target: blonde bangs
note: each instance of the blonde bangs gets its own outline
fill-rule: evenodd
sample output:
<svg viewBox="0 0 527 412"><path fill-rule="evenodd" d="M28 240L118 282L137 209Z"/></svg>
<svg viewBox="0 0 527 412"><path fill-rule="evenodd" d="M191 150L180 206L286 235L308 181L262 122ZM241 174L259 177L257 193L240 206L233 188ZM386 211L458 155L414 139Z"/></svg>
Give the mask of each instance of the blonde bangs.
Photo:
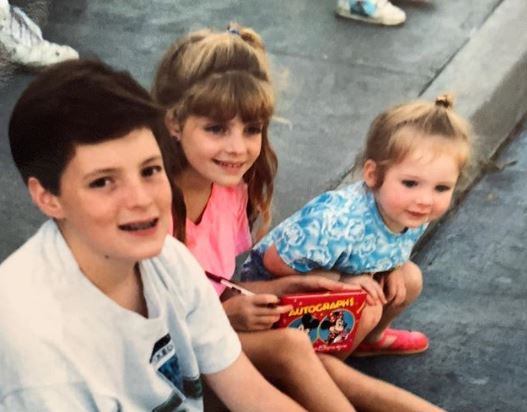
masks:
<svg viewBox="0 0 527 412"><path fill-rule="evenodd" d="M274 107L274 97L269 83L259 79L252 75L241 71L231 71L218 75L214 74L193 87L184 109L185 114L209 117L217 121L227 121L239 115L244 122L261 121L268 123L273 113Z"/></svg>
<svg viewBox="0 0 527 412"><path fill-rule="evenodd" d="M467 139L461 139L441 134L427 134L411 126L406 126L398 130L394 135L387 148L387 158L391 160L390 164L395 164L401 162L408 155L412 153L417 153L423 148L423 144L427 145L433 157L447 154L456 158L460 171L464 169L471 155L471 145Z"/></svg>

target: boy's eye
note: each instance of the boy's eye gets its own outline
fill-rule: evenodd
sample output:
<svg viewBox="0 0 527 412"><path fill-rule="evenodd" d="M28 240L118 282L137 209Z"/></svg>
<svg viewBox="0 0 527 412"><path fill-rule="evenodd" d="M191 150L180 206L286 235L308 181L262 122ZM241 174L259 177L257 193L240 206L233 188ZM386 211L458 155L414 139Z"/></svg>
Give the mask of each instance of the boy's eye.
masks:
<svg viewBox="0 0 527 412"><path fill-rule="evenodd" d="M417 186L417 182L413 180L402 180L402 183L405 187L410 188Z"/></svg>
<svg viewBox="0 0 527 412"><path fill-rule="evenodd" d="M90 182L89 185L90 188L103 188L109 186L112 182L112 180L108 177L101 177Z"/></svg>
<svg viewBox="0 0 527 412"><path fill-rule="evenodd" d="M161 172L163 169L163 167L159 165L152 165L154 166L149 166L142 169L141 173L143 177L149 177Z"/></svg>
<svg viewBox="0 0 527 412"><path fill-rule="evenodd" d="M434 189L438 192L446 192L451 190L451 187L447 185L439 185Z"/></svg>

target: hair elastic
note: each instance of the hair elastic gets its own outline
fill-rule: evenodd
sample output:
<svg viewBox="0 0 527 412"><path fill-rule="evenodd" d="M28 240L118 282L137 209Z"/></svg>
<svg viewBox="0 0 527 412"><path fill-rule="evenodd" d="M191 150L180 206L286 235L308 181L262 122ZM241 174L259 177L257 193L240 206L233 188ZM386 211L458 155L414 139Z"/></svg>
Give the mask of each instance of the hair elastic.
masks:
<svg viewBox="0 0 527 412"><path fill-rule="evenodd" d="M453 104L453 100L451 96L449 95L440 95L442 96L438 96L435 100L435 105L438 106L442 107L446 109L452 108Z"/></svg>
<svg viewBox="0 0 527 412"><path fill-rule="evenodd" d="M231 34L240 36L240 32L239 29L238 29L234 27L228 27L227 30L227 32Z"/></svg>

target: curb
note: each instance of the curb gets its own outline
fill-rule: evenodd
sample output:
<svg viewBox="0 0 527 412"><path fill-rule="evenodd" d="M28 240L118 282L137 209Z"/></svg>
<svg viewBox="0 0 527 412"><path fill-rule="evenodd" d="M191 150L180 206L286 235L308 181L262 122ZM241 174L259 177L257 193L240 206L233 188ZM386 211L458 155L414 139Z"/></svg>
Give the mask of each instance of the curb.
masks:
<svg viewBox="0 0 527 412"><path fill-rule="evenodd" d="M431 101L445 92L450 92L455 96L455 109L471 122L476 139L476 161L458 187L452 205L456 203L475 181L527 112L527 30L523 27L527 18L527 0L504 0L423 92L418 98ZM336 187L341 188L354 181L354 174L350 171Z"/></svg>
<svg viewBox="0 0 527 412"><path fill-rule="evenodd" d="M527 112L527 31L522 26L527 18L527 0L504 0L477 31L459 51L419 97L425 100L433 101L437 96L447 92L454 93L456 110L471 122L476 141L476 158L472 166L456 190L452 203L451 212L489 164L500 147L505 143ZM440 221L432 222L415 247L412 255L416 254L428 241L441 221L451 213L447 213ZM353 182L355 178L353 171L345 176L336 187L341 188Z"/></svg>
<svg viewBox="0 0 527 412"><path fill-rule="evenodd" d="M472 169L468 172L466 180L459 188L459 193L463 193L474 181L488 162L510 135L527 111L527 31L524 26L527 16L527 2L523 0L504 0L438 76L420 96L427 100L433 100L436 96L448 91L452 92L456 99L456 109L472 123L476 140L477 161Z"/></svg>

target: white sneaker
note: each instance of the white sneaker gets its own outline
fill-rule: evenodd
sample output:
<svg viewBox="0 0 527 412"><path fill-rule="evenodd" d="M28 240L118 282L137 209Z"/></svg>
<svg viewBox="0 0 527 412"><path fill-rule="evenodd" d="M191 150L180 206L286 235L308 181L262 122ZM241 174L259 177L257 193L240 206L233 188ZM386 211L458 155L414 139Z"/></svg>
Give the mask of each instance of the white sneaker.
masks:
<svg viewBox="0 0 527 412"><path fill-rule="evenodd" d="M406 15L403 10L395 6L387 0L338 0L336 10L336 14L342 17L378 24L387 25L398 25L404 23L406 19Z"/></svg>
<svg viewBox="0 0 527 412"><path fill-rule="evenodd" d="M46 66L66 60L72 59L76 59L80 56L73 48L52 43L43 39L41 30L23 11L16 7L10 7L9 13L4 13L0 14L0 42L8 52L10 61L29 67L37 68Z"/></svg>

